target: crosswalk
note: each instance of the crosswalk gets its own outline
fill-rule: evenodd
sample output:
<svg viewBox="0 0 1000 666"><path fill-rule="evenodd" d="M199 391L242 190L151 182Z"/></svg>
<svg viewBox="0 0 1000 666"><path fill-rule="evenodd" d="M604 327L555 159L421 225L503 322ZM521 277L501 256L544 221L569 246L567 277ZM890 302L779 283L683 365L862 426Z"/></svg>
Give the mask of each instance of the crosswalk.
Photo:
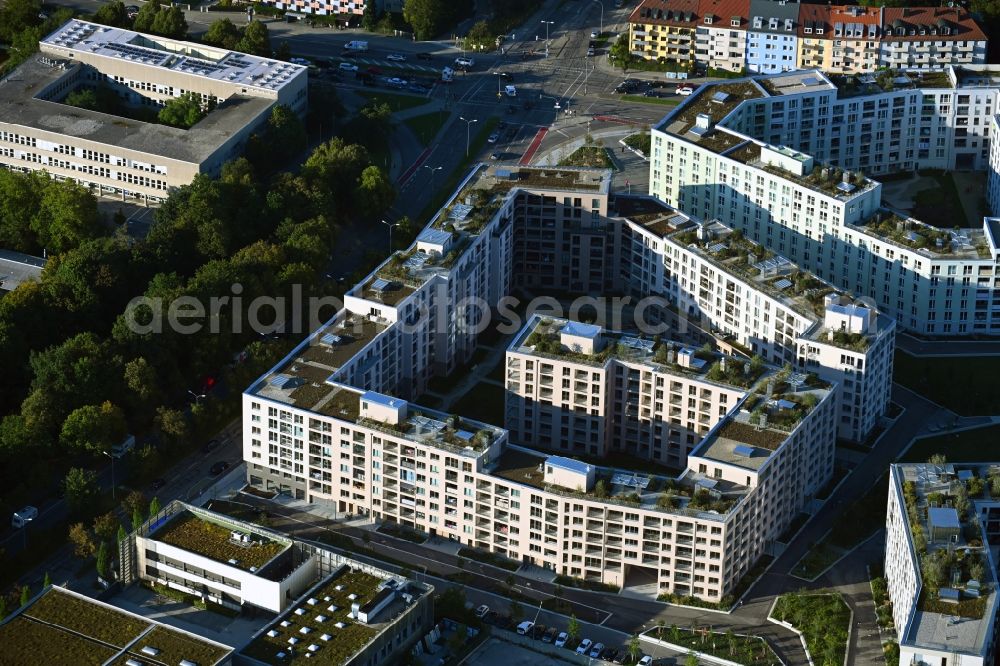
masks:
<svg viewBox="0 0 1000 666"><path fill-rule="evenodd" d="M340 57L334 57L330 59L339 62L347 62L357 64L360 69L362 65L367 66L375 66L387 68L411 70L415 71L439 74L441 69L425 65L411 64L407 62L402 62L389 61L382 59L359 57L352 57L348 58Z"/></svg>

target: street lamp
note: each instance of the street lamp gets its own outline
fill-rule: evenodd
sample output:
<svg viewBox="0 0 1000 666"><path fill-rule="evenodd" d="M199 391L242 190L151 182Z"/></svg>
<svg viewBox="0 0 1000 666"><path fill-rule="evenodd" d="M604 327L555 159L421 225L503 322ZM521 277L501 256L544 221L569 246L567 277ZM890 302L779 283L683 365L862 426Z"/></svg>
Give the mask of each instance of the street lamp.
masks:
<svg viewBox="0 0 1000 666"><path fill-rule="evenodd" d="M422 165L421 168L430 170L430 183L428 189L432 191L432 186L435 173L443 169L443 167L441 166L432 167L428 165Z"/></svg>
<svg viewBox="0 0 1000 666"><path fill-rule="evenodd" d="M391 255L393 251L392 238L392 232L393 228L400 225L397 223L390 223L383 219L381 222L389 228L389 251Z"/></svg>
<svg viewBox="0 0 1000 666"><path fill-rule="evenodd" d="M599 36L603 35L603 8L604 6L602 0L590 0L593 2L599 4L601 9L600 20L600 29Z"/></svg>
<svg viewBox="0 0 1000 666"><path fill-rule="evenodd" d="M111 468L112 492L112 496L113 502L115 499L115 472L114 474L115 466L115 457L110 453L106 451L101 451L101 453L111 459Z"/></svg>
<svg viewBox="0 0 1000 666"><path fill-rule="evenodd" d="M542 20L541 23L546 25L546 57L548 57L549 51L549 26L554 24L554 21L550 21Z"/></svg>
<svg viewBox="0 0 1000 666"><path fill-rule="evenodd" d="M467 127L467 144L466 157L469 158L470 144L470 130L471 124L478 122L478 119L467 119L463 117L459 117L460 120L466 123Z"/></svg>
<svg viewBox="0 0 1000 666"><path fill-rule="evenodd" d="M497 76L498 87L497 90L497 97L498 101L502 97L501 90L501 84L502 80L506 73L503 72L496 71L492 73Z"/></svg>
<svg viewBox="0 0 1000 666"><path fill-rule="evenodd" d="M200 404L200 400L205 398L208 396L205 394L198 394L190 390L186 391L193 397L195 398L196 405Z"/></svg>

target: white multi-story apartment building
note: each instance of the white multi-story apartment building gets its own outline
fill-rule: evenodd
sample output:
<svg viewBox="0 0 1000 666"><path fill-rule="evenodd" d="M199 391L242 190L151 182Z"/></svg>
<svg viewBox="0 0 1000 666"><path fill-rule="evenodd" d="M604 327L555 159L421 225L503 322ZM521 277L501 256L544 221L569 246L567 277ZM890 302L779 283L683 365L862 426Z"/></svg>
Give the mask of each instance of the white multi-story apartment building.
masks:
<svg viewBox="0 0 1000 666"><path fill-rule="evenodd" d="M776 73L797 69L797 34L800 8L798 1L780 0L750 0L749 20L746 39L746 68L751 73Z"/></svg>
<svg viewBox="0 0 1000 666"><path fill-rule="evenodd" d="M45 170L57 179L72 179L103 193L156 201L165 199L172 188L188 184L198 173L217 174L224 163L239 156L249 136L266 122L274 105L284 104L303 117L307 106L307 70L304 66L72 19L39 43L39 52L0 81L0 167L22 171ZM109 86L124 105L155 112L171 99L190 92L214 110L191 128L183 129L66 105L64 99L80 87Z"/></svg>
<svg viewBox="0 0 1000 666"><path fill-rule="evenodd" d="M589 233L608 237L601 251L627 265L611 272L611 285L640 289L641 280L663 280L666 268L639 256L638 243L659 247L669 223L640 214L642 200L663 211L663 205L647 199L622 199L609 216L608 173L580 170L493 167L473 174L406 252L398 253L348 293L343 310L244 392L244 451L250 483L312 502L332 502L339 511L396 522L564 574L617 585L656 581L659 591L717 602L736 592L739 581L832 474L841 387L811 373L777 372L761 360L710 353L652 338L616 334L563 320L533 318L510 345L504 382L509 394L505 419L513 431L414 404L430 376L448 373L471 356L479 323L464 299L471 296L492 307L519 282L534 284L528 276L511 277L514 269L549 262L519 244L517 236L531 228L564 230L555 247ZM617 453L683 470L671 476L599 466L601 457ZM606 268L594 271L565 257L554 275L568 284L604 284ZM669 210L665 217L678 225L687 218ZM569 459L582 454L599 464ZM647 294L664 290L653 282Z"/></svg>
<svg viewBox="0 0 1000 666"><path fill-rule="evenodd" d="M861 174L928 166L951 168L985 167L989 150L978 142L985 140L998 90L985 84L989 73L981 68L951 68L930 77L917 75L887 92L872 81L837 86L820 72L798 72L706 85L654 126L649 193L686 214L706 220L715 219L836 286L866 298L908 330L931 335L986 334L1000 332L1000 301L995 266L1000 253L989 219L982 230L947 231L934 228L881 206L881 185ZM917 85L930 82L936 87L926 90Z"/></svg>
<svg viewBox="0 0 1000 666"><path fill-rule="evenodd" d="M1000 464L939 465L929 464L897 464L891 466L886 526L884 569L900 651L900 664L984 666L994 663L998 601L996 568L1000 539L1000 503L990 491L990 483L1000 472Z"/></svg>
<svg viewBox="0 0 1000 666"><path fill-rule="evenodd" d="M748 3L744 0L700 0L699 11L701 23L696 30L694 59L708 68L736 72L744 71L746 64L748 15L747 14Z"/></svg>

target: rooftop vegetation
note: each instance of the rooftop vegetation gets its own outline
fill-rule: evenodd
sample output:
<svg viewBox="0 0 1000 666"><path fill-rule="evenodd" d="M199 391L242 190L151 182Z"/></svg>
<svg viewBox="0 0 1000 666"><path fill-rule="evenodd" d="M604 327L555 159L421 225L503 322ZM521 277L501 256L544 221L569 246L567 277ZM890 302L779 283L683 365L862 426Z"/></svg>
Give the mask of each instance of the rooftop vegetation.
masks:
<svg viewBox="0 0 1000 666"><path fill-rule="evenodd" d="M171 520L152 535L154 539L223 563L229 563L231 559L237 562L231 565L246 570L261 568L285 548L284 544L252 533L253 545L246 545L234 542L231 537L232 529L201 518L187 511Z"/></svg>
<svg viewBox="0 0 1000 666"><path fill-rule="evenodd" d="M613 168L614 164L608 154L607 149L602 146L586 145L577 149L572 153L559 161L559 166L589 167L592 168Z"/></svg>
<svg viewBox="0 0 1000 666"><path fill-rule="evenodd" d="M952 253L951 234L947 231L942 230L911 220L906 220L897 215L880 212L871 218L864 226L868 232L913 249L925 249L942 254ZM938 241L942 243L938 248Z"/></svg>
<svg viewBox="0 0 1000 666"><path fill-rule="evenodd" d="M814 663L819 664L839 665L844 663L850 631L851 611L839 593L817 594L789 593L779 597L773 611L773 617L791 624L803 634L807 648Z"/></svg>
<svg viewBox="0 0 1000 666"><path fill-rule="evenodd" d="M776 666L782 663L764 639L759 637L740 634L729 631L724 633L713 631L708 627L688 629L672 625L656 632L650 631L647 635L702 653L749 666Z"/></svg>
<svg viewBox="0 0 1000 666"><path fill-rule="evenodd" d="M374 628L360 623L349 617L353 603L363 605L373 598L381 581L377 577L358 571L346 571L312 593L308 599L299 604L243 650L245 654L266 663L305 663L335 666L346 662L372 640L376 632ZM291 656L282 661L276 657L279 651ZM310 644L320 646L316 652L309 652L307 648ZM296 639L293 654L289 639ZM328 635L330 640L322 640L322 635ZM342 628L335 627L336 623L344 623ZM352 594L357 595L355 599L348 598ZM282 626L282 622L287 622L289 626ZM305 613L297 614L300 609Z"/></svg>
<svg viewBox="0 0 1000 666"><path fill-rule="evenodd" d="M149 623L133 616L82 600L65 593L59 592L57 588L51 588L25 611L25 615L52 624L57 625L115 646L123 647L148 627Z"/></svg>
<svg viewBox="0 0 1000 666"><path fill-rule="evenodd" d="M871 183L861 171L853 172L846 172L838 167L816 165L810 174L799 176L777 166L768 164L760 164L761 168L770 173L776 174L784 178L832 196L842 196L853 193L845 193L838 187L844 182L844 175L847 174L847 182L855 186L854 193L864 189Z"/></svg>
<svg viewBox="0 0 1000 666"><path fill-rule="evenodd" d="M208 666L217 662L225 656L230 651L225 648L214 646L204 641L158 625L142 637L129 651L141 657L141 651L143 647L151 647L161 651L157 656L158 661L169 664L179 663L183 660L193 661L201 666Z"/></svg>
<svg viewBox="0 0 1000 666"><path fill-rule="evenodd" d="M99 642L81 637L68 631L21 616L13 619L0 626L0 643L3 647L0 663L15 665L32 664L78 664L99 665L110 659L117 651Z"/></svg>

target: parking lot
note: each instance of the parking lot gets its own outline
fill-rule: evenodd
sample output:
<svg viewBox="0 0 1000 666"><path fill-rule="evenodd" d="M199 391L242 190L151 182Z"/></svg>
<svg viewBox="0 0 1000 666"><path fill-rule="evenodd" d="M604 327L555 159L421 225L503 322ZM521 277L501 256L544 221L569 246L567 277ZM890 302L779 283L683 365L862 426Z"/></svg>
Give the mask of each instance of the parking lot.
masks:
<svg viewBox="0 0 1000 666"><path fill-rule="evenodd" d="M491 638L466 662L472 666L563 666L572 662L550 656L495 638Z"/></svg>

